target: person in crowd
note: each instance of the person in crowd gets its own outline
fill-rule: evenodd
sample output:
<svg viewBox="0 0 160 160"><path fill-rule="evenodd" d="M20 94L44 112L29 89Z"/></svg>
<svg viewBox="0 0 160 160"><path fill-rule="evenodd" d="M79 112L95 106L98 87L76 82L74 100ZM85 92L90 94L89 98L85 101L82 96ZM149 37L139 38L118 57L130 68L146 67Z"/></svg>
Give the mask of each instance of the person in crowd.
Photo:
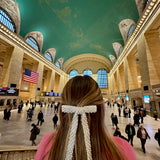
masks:
<svg viewBox="0 0 160 160"><path fill-rule="evenodd" d="M29 100L27 100L26 104L26 108L27 106L28 108Z"/></svg>
<svg viewBox="0 0 160 160"><path fill-rule="evenodd" d="M35 145L36 147L36 145L35 141L37 136L40 132L40 129L33 123L31 126L33 127L30 132L31 132L30 139L31 142L32 140L32 146Z"/></svg>
<svg viewBox="0 0 160 160"><path fill-rule="evenodd" d="M128 142L118 137L110 137L105 128L104 118L105 116L105 111L103 99L100 88L99 89L98 85L95 80L88 76L76 76L67 82L63 90L61 98L63 99L60 105L60 125L57 132L49 133L44 136L40 143L36 154L34 160L65 160L63 159L70 160L74 159L85 160L111 159L116 160L136 160L135 154L132 148L128 143Z"/></svg>
<svg viewBox="0 0 160 160"><path fill-rule="evenodd" d="M114 113L112 113L111 116L112 126L114 126Z"/></svg>
<svg viewBox="0 0 160 160"><path fill-rule="evenodd" d="M38 120L37 124L38 126L40 121L40 127L44 121L43 116L43 114L41 110L40 111L38 114L37 118Z"/></svg>
<svg viewBox="0 0 160 160"><path fill-rule="evenodd" d="M11 108L10 107L6 107L6 109L4 109L4 120L9 120L11 116Z"/></svg>
<svg viewBox="0 0 160 160"><path fill-rule="evenodd" d="M52 120L53 120L54 128L58 127L57 126L58 118L57 114L55 114Z"/></svg>
<svg viewBox="0 0 160 160"><path fill-rule="evenodd" d="M154 111L154 117L156 121L158 117L158 112L156 111Z"/></svg>
<svg viewBox="0 0 160 160"><path fill-rule="evenodd" d="M41 101L40 105L41 109L43 107L43 103Z"/></svg>
<svg viewBox="0 0 160 160"><path fill-rule="evenodd" d="M33 112L32 108L29 108L27 111L27 120L30 121L32 120Z"/></svg>
<svg viewBox="0 0 160 160"><path fill-rule="evenodd" d="M22 107L20 103L18 106L18 113L21 113L22 109Z"/></svg>
<svg viewBox="0 0 160 160"><path fill-rule="evenodd" d="M143 109L141 109L139 113L141 119L141 123L143 123L143 119L144 115Z"/></svg>
<svg viewBox="0 0 160 160"><path fill-rule="evenodd" d="M125 132L128 136L128 143L130 140L130 142L133 147L133 138L135 135L135 127L131 124L133 123L128 123L130 124L126 125Z"/></svg>
<svg viewBox="0 0 160 160"><path fill-rule="evenodd" d="M4 115L3 119L6 120L7 118L7 106L4 110Z"/></svg>
<svg viewBox="0 0 160 160"><path fill-rule="evenodd" d="M121 107L120 106L118 107L119 117L121 117Z"/></svg>
<svg viewBox="0 0 160 160"><path fill-rule="evenodd" d="M158 128L158 132L156 132L154 137L156 141L157 139L159 146L160 148L160 128Z"/></svg>
<svg viewBox="0 0 160 160"><path fill-rule="evenodd" d="M141 146L144 153L146 153L145 146L145 144L148 137L150 140L150 137L148 133L144 127L143 126L142 124L141 128L140 126L137 132L137 138L140 138L141 142Z"/></svg>
<svg viewBox="0 0 160 160"><path fill-rule="evenodd" d="M129 107L129 113L128 114L130 119L131 117L131 109Z"/></svg>
<svg viewBox="0 0 160 160"><path fill-rule="evenodd" d="M123 112L124 117L126 117L126 110L125 112L126 107L124 105Z"/></svg>
<svg viewBox="0 0 160 160"><path fill-rule="evenodd" d="M125 111L125 117L128 117L129 111L129 110L126 106Z"/></svg>
<svg viewBox="0 0 160 160"><path fill-rule="evenodd" d="M121 133L119 127L116 127L116 129L113 135L113 136L117 136L127 141L128 141L128 139L121 135Z"/></svg>
<svg viewBox="0 0 160 160"><path fill-rule="evenodd" d="M138 125L139 128L139 120L140 118L138 113L135 113L133 118L134 120L134 126L137 125Z"/></svg>

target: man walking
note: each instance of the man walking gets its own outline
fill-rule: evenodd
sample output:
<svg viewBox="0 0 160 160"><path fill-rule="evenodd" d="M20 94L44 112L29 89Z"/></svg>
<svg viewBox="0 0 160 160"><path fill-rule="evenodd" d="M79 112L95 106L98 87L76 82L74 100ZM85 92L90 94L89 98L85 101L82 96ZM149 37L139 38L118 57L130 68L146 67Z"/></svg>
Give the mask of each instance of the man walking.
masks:
<svg viewBox="0 0 160 160"><path fill-rule="evenodd" d="M128 136L128 143L130 140L130 142L133 147L133 138L135 135L135 130L134 126L130 123L127 125L126 126L125 131Z"/></svg>
<svg viewBox="0 0 160 160"><path fill-rule="evenodd" d="M38 126L40 121L40 127L44 121L43 116L43 115L42 111L40 111L37 118L38 120L37 124Z"/></svg>

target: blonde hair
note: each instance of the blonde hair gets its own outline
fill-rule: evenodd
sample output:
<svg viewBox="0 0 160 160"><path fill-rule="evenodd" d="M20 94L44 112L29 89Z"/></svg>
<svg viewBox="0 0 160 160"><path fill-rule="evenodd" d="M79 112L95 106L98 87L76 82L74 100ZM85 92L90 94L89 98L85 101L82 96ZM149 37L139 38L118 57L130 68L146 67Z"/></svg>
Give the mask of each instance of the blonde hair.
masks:
<svg viewBox="0 0 160 160"><path fill-rule="evenodd" d="M97 83L91 77L87 76L76 76L68 81L63 90L62 95L62 105L82 106L95 105L97 106L97 113L87 114L86 113L90 130L91 145L92 153L92 159L95 160L100 160L104 159L108 160L113 159L124 160L124 159L119 149L108 134L107 133L105 128L104 119L104 107L103 98L100 90ZM66 113L62 113L61 109L61 105L60 107L60 125L54 142L50 150L46 155L46 157L48 153L48 159L51 160L63 160L65 159L67 144L68 146L69 133L71 126L71 125L73 114ZM85 145L83 133L83 129L81 123L78 123L78 127L76 135L75 145L73 153L73 160L85 160L87 159L87 155L85 147L84 148ZM50 139L52 138L51 136Z"/></svg>

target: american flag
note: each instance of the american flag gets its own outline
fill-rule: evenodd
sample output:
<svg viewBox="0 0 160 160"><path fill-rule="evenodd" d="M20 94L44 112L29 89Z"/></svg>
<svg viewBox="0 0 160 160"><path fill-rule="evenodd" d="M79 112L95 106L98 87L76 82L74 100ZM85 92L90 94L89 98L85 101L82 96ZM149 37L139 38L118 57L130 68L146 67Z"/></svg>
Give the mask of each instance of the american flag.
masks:
<svg viewBox="0 0 160 160"><path fill-rule="evenodd" d="M24 81L36 84L38 83L38 80L39 74L28 69L25 69L24 80Z"/></svg>

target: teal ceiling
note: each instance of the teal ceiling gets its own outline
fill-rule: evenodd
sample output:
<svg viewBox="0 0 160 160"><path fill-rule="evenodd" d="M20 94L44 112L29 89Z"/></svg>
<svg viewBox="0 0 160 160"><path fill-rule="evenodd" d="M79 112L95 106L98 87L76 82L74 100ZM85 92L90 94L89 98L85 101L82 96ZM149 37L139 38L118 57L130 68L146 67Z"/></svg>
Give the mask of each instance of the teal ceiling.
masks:
<svg viewBox="0 0 160 160"><path fill-rule="evenodd" d="M113 42L118 42L124 45L122 36L121 36L118 25L123 19L133 19L136 23L139 18L135 0L15 0L19 4L21 19L21 29L20 34L23 38L28 33L34 31L38 31L42 32L44 40L43 45L42 53L44 53L47 49L52 48L56 48L56 55L55 60L56 60L62 57L65 61L70 58L79 54L88 53L99 54L108 58L109 54L115 55L112 45Z"/></svg>

